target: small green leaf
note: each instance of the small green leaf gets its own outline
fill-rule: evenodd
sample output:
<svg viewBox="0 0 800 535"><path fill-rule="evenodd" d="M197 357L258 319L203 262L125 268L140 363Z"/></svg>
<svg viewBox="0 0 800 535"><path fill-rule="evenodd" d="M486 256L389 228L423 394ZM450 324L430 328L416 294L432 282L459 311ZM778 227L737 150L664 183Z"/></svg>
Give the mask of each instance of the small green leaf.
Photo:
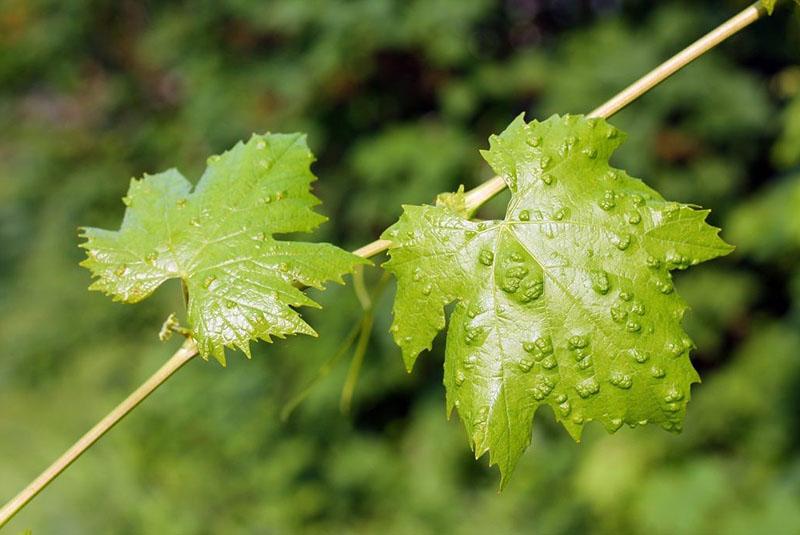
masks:
<svg viewBox="0 0 800 535"><path fill-rule="evenodd" d="M111 296L116 300L133 303L144 299L169 278L181 278L188 289L188 321L202 357L214 356L224 365L226 347L237 347L249 356L249 341L300 333L317 335L294 308L298 306L319 306L296 287L300 285L322 288L325 281L343 282L341 277L366 261L329 244L279 241L272 236L277 233L309 232L326 219L312 210L320 201L310 193L309 186L315 178L310 169L313 157L302 134L252 136L248 143L240 143L222 155L209 157L207 169L193 191L190 183L175 169L131 181L127 196L122 199L127 207L120 231L86 228L83 232L88 257L81 263L98 279L89 287Z"/></svg>
<svg viewBox="0 0 800 535"><path fill-rule="evenodd" d="M687 305L673 290L670 272L729 253L733 249L718 237L718 230L704 222L708 212L668 201L639 180L609 166L608 159L623 140L623 134L602 120L567 116L526 124L521 115L499 136L492 136L484 156L512 192L504 221L472 221L451 208L453 202L443 206L405 206L402 218L383 235L393 242L386 268L399 279L392 330L409 370L445 324L444 306L456 302L447 335L445 377L448 410L458 409L477 457L489 451L491 464L499 464L503 485L530 441L533 415L541 405L549 405L568 432L578 441L585 423L597 419L612 433L626 423L632 426L655 423L671 431L680 431L691 384L699 379L688 358L692 343L680 325Z"/></svg>
<svg viewBox="0 0 800 535"><path fill-rule="evenodd" d="M464 186L460 185L457 191L453 193L440 193L437 197L435 203L436 206L445 208L452 212L467 218L471 218L474 212L474 209L469 209L466 204L466 200L464 190Z"/></svg>
<svg viewBox="0 0 800 535"><path fill-rule="evenodd" d="M772 15L777 4L779 0L760 0L761 4L766 10L769 15ZM795 0L796 3L800 4L800 0Z"/></svg>

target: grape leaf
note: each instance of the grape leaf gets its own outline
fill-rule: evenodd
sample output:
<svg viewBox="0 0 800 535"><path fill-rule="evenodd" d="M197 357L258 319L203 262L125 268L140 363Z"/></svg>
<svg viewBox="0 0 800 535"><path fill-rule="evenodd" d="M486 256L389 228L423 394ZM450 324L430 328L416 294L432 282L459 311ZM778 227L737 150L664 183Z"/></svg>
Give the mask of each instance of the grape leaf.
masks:
<svg viewBox="0 0 800 535"><path fill-rule="evenodd" d="M693 344L680 326L687 305L673 290L670 272L728 253L733 249L718 237L718 230L704 222L708 212L665 200L657 192L607 162L625 136L603 120L566 116L526 124L521 115L500 135L490 138L490 150L482 153L497 174L503 177L512 193L504 221L472 221L450 208L455 202L433 206L405 206L403 215L383 236L393 242L386 268L398 278L392 331L409 371L422 350L429 349L436 334L445 327L444 306L455 302L447 334L444 373L448 413L457 408L477 458L489 451L491 464L499 464L502 487L531 439L532 419L539 406L549 405L568 432L578 441L586 422L597 419L611 433L626 423L632 426L656 423L671 431L680 431L691 384L699 379L687 355Z"/></svg>
<svg viewBox="0 0 800 535"><path fill-rule="evenodd" d="M83 228L87 258L81 263L97 278L89 289L101 291L119 301L133 303L142 300L168 279L181 278L188 292L188 322L203 358L212 355L225 365L225 347L236 347L250 357L249 341L299 333L317 335L294 308L301 306L319 306L296 286L323 287L324 281L342 282L341 276L366 261L329 244L277 241L273 234L311 231L327 218L312 210L320 202L308 189L315 178L310 169L313 157L302 134L267 134L236 145L226 153L208 158L208 167L195 188L175 169L133 180L123 202L127 207L120 231Z"/></svg>

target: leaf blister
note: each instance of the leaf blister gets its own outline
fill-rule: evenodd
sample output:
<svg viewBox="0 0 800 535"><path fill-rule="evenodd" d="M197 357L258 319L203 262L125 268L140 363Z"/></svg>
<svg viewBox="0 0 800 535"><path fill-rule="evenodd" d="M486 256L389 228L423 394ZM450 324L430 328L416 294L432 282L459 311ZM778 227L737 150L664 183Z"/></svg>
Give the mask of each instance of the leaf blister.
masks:
<svg viewBox="0 0 800 535"><path fill-rule="evenodd" d="M367 261L328 244L275 240L274 234L312 231L327 218L312 210L320 202L309 190L314 177L309 168L314 159L302 134L270 134L253 137L221 155L209 157L208 166L195 189L176 169L132 180L124 200L126 211L119 231L88 228L82 230L87 257L82 263L96 279L89 288L101 291L120 301L135 302L142 300L169 278L182 278L188 289L188 321L202 357L212 355L224 365L226 347L235 347L250 356L250 340L266 340L298 333L317 335L294 308L318 305L295 286L323 287L326 281L342 282L342 276Z"/></svg>
<svg viewBox="0 0 800 535"><path fill-rule="evenodd" d="M718 230L704 222L708 212L669 202L639 180L609 166L608 160L625 136L602 120L569 115L527 124L520 115L500 136L492 136L484 156L513 192L503 221L475 222L444 206L406 206L400 220L383 235L394 242L386 268L399 279L392 331L409 368L444 326L444 306L456 301L447 334L444 377L449 411L457 408L477 457L489 451L491 464L499 464L504 485L522 453L529 446L534 413L542 405L549 405L569 433L578 441L585 423L597 419L612 433L626 423L632 426L656 423L669 430L680 430L691 383L699 379L687 356L692 345L680 324L686 305L673 291L670 272L725 254L732 249L717 236ZM420 292L422 283L438 289L433 293ZM665 401L668 392L680 392L679 399ZM637 358L618 357L633 352Z"/></svg>

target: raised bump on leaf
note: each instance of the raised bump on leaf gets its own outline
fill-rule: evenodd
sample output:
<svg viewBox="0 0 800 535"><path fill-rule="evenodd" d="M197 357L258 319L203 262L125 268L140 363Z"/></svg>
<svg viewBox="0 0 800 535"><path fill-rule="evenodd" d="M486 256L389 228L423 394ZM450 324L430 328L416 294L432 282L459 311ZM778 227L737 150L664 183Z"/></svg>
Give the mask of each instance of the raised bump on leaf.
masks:
<svg viewBox="0 0 800 535"><path fill-rule="evenodd" d="M310 170L313 157L302 134L255 135L221 155L209 157L207 169L195 188L175 169L133 180L123 201L127 208L119 231L90 228L82 229L87 257L82 263L96 279L89 288L101 291L119 301L136 302L145 298L167 279L181 278L189 289L188 320L202 357L212 355L224 364L226 347L237 347L249 357L249 341L299 333L317 335L294 308L318 305L295 286L300 285L322 288L325 281L343 282L341 277L366 261L329 244L280 241L272 236L277 233L313 231L326 218L312 210L320 202L309 190L314 177Z"/></svg>
<svg viewBox="0 0 800 535"><path fill-rule="evenodd" d="M491 464L499 464L503 486L530 442L532 421L537 408L546 404L576 441L587 421L597 420L611 433L626 423L632 426L655 423L675 432L680 429L692 383L700 380L687 357L692 344L680 325L686 305L673 290L670 272L728 253L733 249L718 237L718 230L704 222L708 212L667 201L642 182L609 165L608 160L625 136L603 120L566 115L528 124L519 115L501 135L490 137L490 149L482 154L513 192L503 221L473 221L447 206L405 206L400 220L383 235L393 243L386 268L398 278L392 332L409 370L445 324L444 306L456 302L447 333L444 378L449 412L457 408L477 457L488 451Z"/></svg>

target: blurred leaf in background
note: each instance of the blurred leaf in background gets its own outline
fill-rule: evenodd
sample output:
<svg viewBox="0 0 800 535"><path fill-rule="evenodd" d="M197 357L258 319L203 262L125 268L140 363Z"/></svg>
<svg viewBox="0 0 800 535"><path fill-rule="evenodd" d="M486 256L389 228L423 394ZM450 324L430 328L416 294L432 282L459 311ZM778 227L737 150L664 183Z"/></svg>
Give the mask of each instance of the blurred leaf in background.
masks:
<svg viewBox="0 0 800 535"><path fill-rule="evenodd" d="M226 370L197 361L185 368L44 492L8 526L12 534L31 527L34 533L685 533L798 533L800 492L800 351L800 269L797 186L800 161L800 21L787 9L736 36L611 120L630 134L616 161L670 198L712 208L711 220L738 249L729 258L678 277L677 286L693 308L685 325L699 346L694 361L704 382L694 387L683 434L675 437L657 429L624 430L613 437L591 425L578 446L544 413L509 487L498 496L495 471L472 458L459 422L445 420L441 341L409 376L389 335L391 288L376 302L376 321L349 416L337 410L348 362L343 360L284 424L279 419L280 408L313 378L363 312L350 287L310 294L325 307L307 314L321 338L254 345L254 359L232 354ZM183 312L179 286L167 284L141 305L125 306L86 291L90 276L78 267L77 226L113 227L119 222L129 178L174 167L198 177L206 157L258 132L308 131L322 212L331 217L318 238L351 248L373 239L400 213L400 204L432 201L437 192L476 184L492 174L477 152L519 112L541 119L553 113L587 112L670 55L747 4L744 0L589 1L523 0L295 0L199 2L0 0L0 420L0 501L16 492L167 358L174 348L157 342L158 326L171 311ZM485 217L502 215L503 198L482 210ZM375 284L378 270L368 269L367 284Z"/></svg>

